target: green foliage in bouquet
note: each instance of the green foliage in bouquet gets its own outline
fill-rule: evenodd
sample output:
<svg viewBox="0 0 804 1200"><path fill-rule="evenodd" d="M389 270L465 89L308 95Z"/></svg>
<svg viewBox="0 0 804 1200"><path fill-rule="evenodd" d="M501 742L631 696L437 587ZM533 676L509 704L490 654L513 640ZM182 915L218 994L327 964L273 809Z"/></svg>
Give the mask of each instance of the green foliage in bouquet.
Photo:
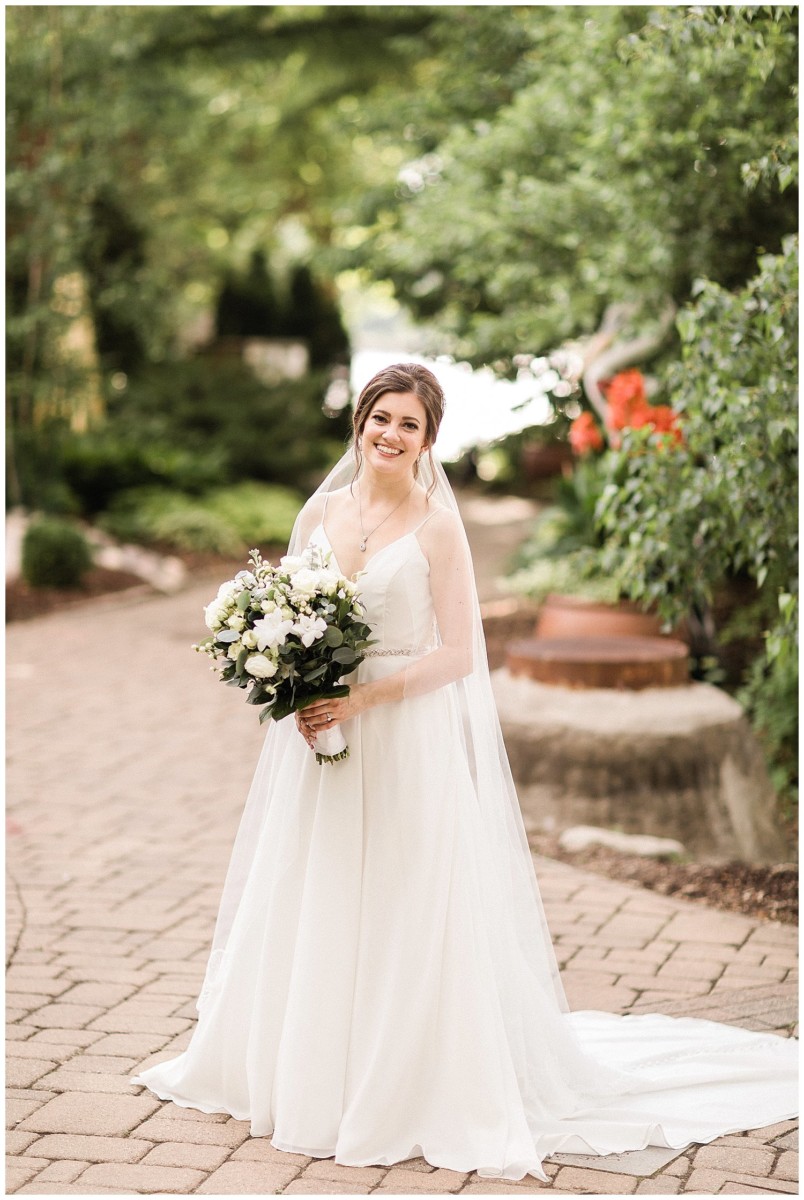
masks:
<svg viewBox="0 0 804 1200"><path fill-rule="evenodd" d="M276 568L265 562L256 548L249 553L250 571L240 571L232 582L222 585L217 598L206 608L206 622L212 633L195 647L223 663L219 678L230 686L250 689L246 703L261 706L260 724L270 717L278 721L320 699L348 695L349 686L338 681L357 668L371 643L370 628L361 618L362 610L354 584L329 569L328 559L318 547L310 547L298 558L284 557Z"/></svg>
<svg viewBox="0 0 804 1200"><path fill-rule="evenodd" d="M31 587L73 588L80 586L83 576L93 563L91 549L84 534L73 524L65 520L48 517L32 522L26 531L22 546L22 575Z"/></svg>

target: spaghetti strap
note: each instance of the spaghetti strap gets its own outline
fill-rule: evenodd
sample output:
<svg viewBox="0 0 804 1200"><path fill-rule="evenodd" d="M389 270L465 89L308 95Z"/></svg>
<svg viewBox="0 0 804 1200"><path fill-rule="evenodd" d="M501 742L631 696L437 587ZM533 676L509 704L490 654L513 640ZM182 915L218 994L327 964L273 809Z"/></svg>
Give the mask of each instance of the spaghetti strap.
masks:
<svg viewBox="0 0 804 1200"><path fill-rule="evenodd" d="M431 512L426 516L422 522L411 531L414 534L418 532L437 511L442 511L441 507L436 507L438 508L433 508Z"/></svg>

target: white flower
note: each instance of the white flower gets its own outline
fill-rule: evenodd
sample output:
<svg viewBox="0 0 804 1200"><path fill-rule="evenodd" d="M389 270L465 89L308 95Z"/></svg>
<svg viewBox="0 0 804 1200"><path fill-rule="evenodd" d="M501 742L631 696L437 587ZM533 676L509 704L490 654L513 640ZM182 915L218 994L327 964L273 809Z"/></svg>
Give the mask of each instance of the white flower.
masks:
<svg viewBox="0 0 804 1200"><path fill-rule="evenodd" d="M242 630L246 623L244 618L240 614L235 614L227 619L226 623L229 628L236 630Z"/></svg>
<svg viewBox="0 0 804 1200"><path fill-rule="evenodd" d="M228 619L228 607L224 605L218 600L214 600L204 609L205 623L211 631L217 630Z"/></svg>
<svg viewBox="0 0 804 1200"><path fill-rule="evenodd" d="M227 651L227 656L230 660L235 661L242 648L241 644L238 640L229 644Z"/></svg>
<svg viewBox="0 0 804 1200"><path fill-rule="evenodd" d="M234 580L229 580L221 584L218 590L217 596L218 600L224 601L233 598L237 593L240 590Z"/></svg>
<svg viewBox="0 0 804 1200"><path fill-rule="evenodd" d="M255 649L257 646L257 637L253 630L246 630L242 635L241 642L244 647L250 649Z"/></svg>
<svg viewBox="0 0 804 1200"><path fill-rule="evenodd" d="M314 642L322 637L327 627L327 622L320 617L302 615L293 626L292 632L298 636L306 648Z"/></svg>
<svg viewBox="0 0 804 1200"><path fill-rule="evenodd" d="M263 613L267 614L276 610L277 606L274 600L263 599L260 604L260 607Z"/></svg>
<svg viewBox="0 0 804 1200"><path fill-rule="evenodd" d="M244 665L247 672L256 678L265 679L270 678L276 674L277 669L276 664L261 654L253 654L247 658Z"/></svg>
<svg viewBox="0 0 804 1200"><path fill-rule="evenodd" d="M241 570L235 575L235 580L240 581L241 587L250 588L256 585L257 581L252 572L245 570Z"/></svg>
<svg viewBox="0 0 804 1200"><path fill-rule="evenodd" d="M313 596L319 589L319 580L320 572L304 567L294 572L291 577L291 586L293 592L303 596Z"/></svg>
<svg viewBox="0 0 804 1200"><path fill-rule="evenodd" d="M284 619L280 610L276 609L254 624L253 631L257 639L257 646L261 651L269 647L273 647L283 644L292 628L293 620Z"/></svg>
<svg viewBox="0 0 804 1200"><path fill-rule="evenodd" d="M291 573L307 566L307 560L302 556L297 556L285 555L280 560L280 566L287 572Z"/></svg>

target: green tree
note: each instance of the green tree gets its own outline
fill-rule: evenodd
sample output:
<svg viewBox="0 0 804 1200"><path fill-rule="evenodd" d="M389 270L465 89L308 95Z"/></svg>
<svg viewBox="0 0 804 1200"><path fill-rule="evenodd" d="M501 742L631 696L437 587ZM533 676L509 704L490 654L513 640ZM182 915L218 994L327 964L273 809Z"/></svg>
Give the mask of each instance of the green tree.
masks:
<svg viewBox="0 0 804 1200"><path fill-rule="evenodd" d="M797 194L789 172L796 155L797 10L792 7L527 7L493 12L516 56L515 88L495 107L493 92L482 88L472 113L461 84L447 86L447 60L419 64L419 106L434 110L439 138L427 137L425 119L404 128L411 150L394 186L375 196L372 210L363 213L364 237L356 253L362 263L390 279L417 316L435 324L436 336L459 356L506 364L518 350L536 351L594 329L608 304L625 300L649 319L671 298L677 305L687 301L694 279L702 275L733 289L749 279L758 250L779 251L782 237L797 227ZM753 191L744 188L744 169L771 157L789 170L781 188L758 169ZM458 74L462 83L483 74L472 61ZM455 120L443 118L450 106Z"/></svg>

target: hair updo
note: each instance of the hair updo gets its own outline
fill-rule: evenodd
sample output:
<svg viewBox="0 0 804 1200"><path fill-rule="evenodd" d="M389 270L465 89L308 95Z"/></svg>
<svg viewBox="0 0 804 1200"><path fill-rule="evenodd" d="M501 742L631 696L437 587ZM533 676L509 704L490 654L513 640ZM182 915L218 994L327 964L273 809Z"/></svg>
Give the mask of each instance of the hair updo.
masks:
<svg viewBox="0 0 804 1200"><path fill-rule="evenodd" d="M354 448L356 463L355 480L362 464L360 441L366 422L374 404L382 395L412 393L421 401L426 413L425 438L433 476L433 483L428 491L428 496L435 486L435 471L432 459L432 446L436 438L444 412L445 400L442 388L435 376L429 369L419 363L401 363L385 367L372 377L361 391L353 414ZM414 467L414 475L418 475L418 461Z"/></svg>

